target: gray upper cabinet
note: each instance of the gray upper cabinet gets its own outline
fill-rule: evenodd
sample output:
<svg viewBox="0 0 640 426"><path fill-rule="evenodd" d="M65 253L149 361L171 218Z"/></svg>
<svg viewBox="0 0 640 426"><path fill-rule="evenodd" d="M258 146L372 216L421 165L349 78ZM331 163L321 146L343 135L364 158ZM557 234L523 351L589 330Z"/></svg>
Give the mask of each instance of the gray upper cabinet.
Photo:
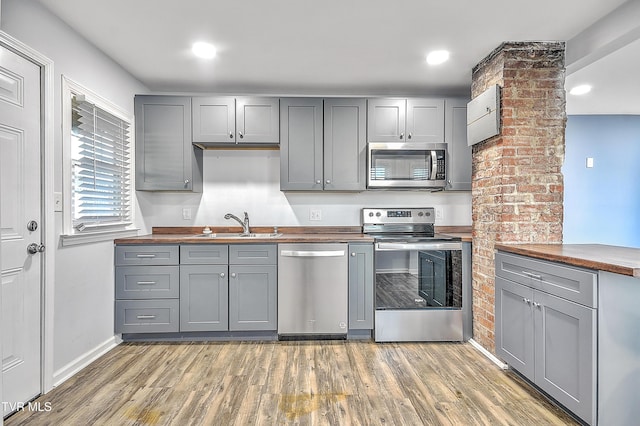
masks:
<svg viewBox="0 0 640 426"><path fill-rule="evenodd" d="M406 110L406 99L368 99L367 138L368 142L405 142Z"/></svg>
<svg viewBox="0 0 640 426"><path fill-rule="evenodd" d="M361 191L365 190L366 184L366 99L335 98L337 99L324 99L324 153L323 158L324 162L323 175L325 190Z"/></svg>
<svg viewBox="0 0 640 426"><path fill-rule="evenodd" d="M445 142L447 143L448 155L448 173L446 190L471 190L472 168L472 147L467 145L466 110L467 99L447 98L445 102Z"/></svg>
<svg viewBox="0 0 640 426"><path fill-rule="evenodd" d="M306 190L361 191L365 189L366 167L366 103L364 99L339 98L331 99L309 98L289 98L281 100L281 190Z"/></svg>
<svg viewBox="0 0 640 426"><path fill-rule="evenodd" d="M411 98L407 99L387 98L368 99L367 142L419 142L436 143L444 141L444 99L438 98Z"/></svg>
<svg viewBox="0 0 640 426"><path fill-rule="evenodd" d="M445 104L444 99L434 98L407 98L406 125L406 142L415 142L438 143L444 142L444 120L445 112L444 108Z"/></svg>
<svg viewBox="0 0 640 426"><path fill-rule="evenodd" d="M201 146L234 144L241 145L247 145L278 144L280 139L279 122L279 99L268 97L234 97L214 96L212 97L196 97L192 98L193 114L192 120L193 136L193 143Z"/></svg>
<svg viewBox="0 0 640 426"><path fill-rule="evenodd" d="M323 190L323 103L321 98L282 98L280 102L281 137L280 150L280 164L281 168L280 183L281 190Z"/></svg>
<svg viewBox="0 0 640 426"><path fill-rule="evenodd" d="M191 98L174 96L152 96L136 95L135 100L136 138L136 189L150 191L181 191L202 192L202 151L192 145L191 118Z"/></svg>
<svg viewBox="0 0 640 426"><path fill-rule="evenodd" d="M192 130L193 134L192 139L194 143L236 143L235 102L235 97L194 97L192 100Z"/></svg>

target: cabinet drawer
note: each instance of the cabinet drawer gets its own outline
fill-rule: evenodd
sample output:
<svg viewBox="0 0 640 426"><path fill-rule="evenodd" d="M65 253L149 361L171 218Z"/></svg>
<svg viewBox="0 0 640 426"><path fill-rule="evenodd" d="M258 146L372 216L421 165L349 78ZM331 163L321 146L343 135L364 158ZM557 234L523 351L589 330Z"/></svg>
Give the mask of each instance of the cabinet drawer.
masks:
<svg viewBox="0 0 640 426"><path fill-rule="evenodd" d="M118 245L115 249L115 262L117 266L124 265L178 265L179 261L178 245Z"/></svg>
<svg viewBox="0 0 640 426"><path fill-rule="evenodd" d="M121 266L116 268L116 299L143 299L166 298L179 298L179 266Z"/></svg>
<svg viewBox="0 0 640 426"><path fill-rule="evenodd" d="M229 246L229 264L240 264L244 265L248 264L275 265L277 264L277 249L275 244L238 244Z"/></svg>
<svg viewBox="0 0 640 426"><path fill-rule="evenodd" d="M115 304L115 329L116 333L142 333L165 332L177 332L179 329L179 299L157 299L155 300L117 300Z"/></svg>
<svg viewBox="0 0 640 426"><path fill-rule="evenodd" d="M525 256L496 252L495 263L495 271L496 275L557 296L590 307L597 307L597 274L592 271L564 265L558 263L534 259Z"/></svg>
<svg viewBox="0 0 640 426"><path fill-rule="evenodd" d="M224 244L186 244L180 246L180 264L228 264L228 245Z"/></svg>

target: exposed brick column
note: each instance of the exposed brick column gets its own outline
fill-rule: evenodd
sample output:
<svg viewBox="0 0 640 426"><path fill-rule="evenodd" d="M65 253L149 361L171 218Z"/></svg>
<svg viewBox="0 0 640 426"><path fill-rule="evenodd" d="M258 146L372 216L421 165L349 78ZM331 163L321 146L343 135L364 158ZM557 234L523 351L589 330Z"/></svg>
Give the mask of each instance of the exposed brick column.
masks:
<svg viewBox="0 0 640 426"><path fill-rule="evenodd" d="M472 256L474 339L488 350L495 352L494 326L494 243L561 243L563 216L563 178L561 171L564 155L566 116L564 82L564 42L508 42L499 47L473 69L472 80L472 99L496 83L501 87L501 134L473 146L472 209L473 231L473 252Z"/></svg>

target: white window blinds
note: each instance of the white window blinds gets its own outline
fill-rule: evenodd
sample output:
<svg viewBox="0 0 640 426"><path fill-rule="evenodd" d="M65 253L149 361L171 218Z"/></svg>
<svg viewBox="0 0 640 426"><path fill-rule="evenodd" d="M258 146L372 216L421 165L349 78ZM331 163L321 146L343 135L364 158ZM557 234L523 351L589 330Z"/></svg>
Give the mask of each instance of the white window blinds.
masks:
<svg viewBox="0 0 640 426"><path fill-rule="evenodd" d="M130 143L129 137L130 123L109 113L85 100L82 95L73 95L72 100L71 140L72 180L72 225L77 231L104 226L126 225L132 222L131 206Z"/></svg>

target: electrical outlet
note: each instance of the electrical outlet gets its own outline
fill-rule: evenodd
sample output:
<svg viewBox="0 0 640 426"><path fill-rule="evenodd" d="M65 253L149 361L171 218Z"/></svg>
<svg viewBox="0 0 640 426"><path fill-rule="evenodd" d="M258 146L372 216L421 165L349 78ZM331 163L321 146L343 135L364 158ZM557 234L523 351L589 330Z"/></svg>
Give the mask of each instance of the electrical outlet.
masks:
<svg viewBox="0 0 640 426"><path fill-rule="evenodd" d="M587 157L586 160L586 167L589 168L593 168L594 166L594 159L591 157Z"/></svg>
<svg viewBox="0 0 640 426"><path fill-rule="evenodd" d="M192 212L190 208L183 208L182 211L183 220L191 220L192 218Z"/></svg>
<svg viewBox="0 0 640 426"><path fill-rule="evenodd" d="M312 221L321 221L322 219L322 210L320 209L310 209L309 214L309 220Z"/></svg>
<svg viewBox="0 0 640 426"><path fill-rule="evenodd" d="M444 219L444 215L443 208L441 207L436 207L435 210L435 215L436 220L440 220Z"/></svg>

